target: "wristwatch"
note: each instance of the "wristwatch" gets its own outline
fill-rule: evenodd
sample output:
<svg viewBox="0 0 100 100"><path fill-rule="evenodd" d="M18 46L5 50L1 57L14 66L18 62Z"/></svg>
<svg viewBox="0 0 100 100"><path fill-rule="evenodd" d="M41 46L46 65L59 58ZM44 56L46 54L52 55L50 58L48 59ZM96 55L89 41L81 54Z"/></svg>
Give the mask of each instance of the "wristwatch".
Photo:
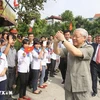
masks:
<svg viewBox="0 0 100 100"><path fill-rule="evenodd" d="M62 45L65 41L65 38L62 42Z"/></svg>

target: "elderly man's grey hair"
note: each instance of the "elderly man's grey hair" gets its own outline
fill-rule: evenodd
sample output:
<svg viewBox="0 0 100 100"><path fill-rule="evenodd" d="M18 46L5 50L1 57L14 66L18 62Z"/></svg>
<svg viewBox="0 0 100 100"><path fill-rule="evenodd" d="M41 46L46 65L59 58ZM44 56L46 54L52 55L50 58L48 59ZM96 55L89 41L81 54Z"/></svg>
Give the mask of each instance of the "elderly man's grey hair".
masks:
<svg viewBox="0 0 100 100"><path fill-rule="evenodd" d="M85 29L81 28L76 28L78 29L75 29L73 33L76 31L80 31L80 33L81 35L86 37L87 40L88 36L88 33Z"/></svg>

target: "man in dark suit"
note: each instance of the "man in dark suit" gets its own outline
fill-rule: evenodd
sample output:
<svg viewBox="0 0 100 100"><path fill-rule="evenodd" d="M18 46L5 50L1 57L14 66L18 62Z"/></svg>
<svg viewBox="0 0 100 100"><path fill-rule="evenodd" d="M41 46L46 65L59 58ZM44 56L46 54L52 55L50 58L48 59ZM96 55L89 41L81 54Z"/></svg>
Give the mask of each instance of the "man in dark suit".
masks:
<svg viewBox="0 0 100 100"><path fill-rule="evenodd" d="M99 56L100 58L100 52L98 55L98 52L100 48L100 35L98 35L94 38L96 38L96 43L92 43L92 45L94 49L94 51L90 65L91 69L92 83L92 87L93 91L92 96L96 96L97 92L97 78L100 73L100 62L97 62L97 56Z"/></svg>
<svg viewBox="0 0 100 100"><path fill-rule="evenodd" d="M89 44L92 44L92 36L89 34L86 42Z"/></svg>

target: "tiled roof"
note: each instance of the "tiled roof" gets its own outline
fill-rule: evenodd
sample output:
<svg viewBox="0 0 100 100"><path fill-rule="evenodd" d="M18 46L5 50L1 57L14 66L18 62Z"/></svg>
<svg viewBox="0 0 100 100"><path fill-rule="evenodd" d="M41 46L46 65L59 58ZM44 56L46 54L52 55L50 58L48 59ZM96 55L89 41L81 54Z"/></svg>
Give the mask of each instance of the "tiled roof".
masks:
<svg viewBox="0 0 100 100"><path fill-rule="evenodd" d="M46 20L50 19L54 19L61 20L63 19L59 16L55 16L53 15L51 16L46 18Z"/></svg>
<svg viewBox="0 0 100 100"><path fill-rule="evenodd" d="M96 18L100 17L100 14L96 14L95 13L94 18Z"/></svg>

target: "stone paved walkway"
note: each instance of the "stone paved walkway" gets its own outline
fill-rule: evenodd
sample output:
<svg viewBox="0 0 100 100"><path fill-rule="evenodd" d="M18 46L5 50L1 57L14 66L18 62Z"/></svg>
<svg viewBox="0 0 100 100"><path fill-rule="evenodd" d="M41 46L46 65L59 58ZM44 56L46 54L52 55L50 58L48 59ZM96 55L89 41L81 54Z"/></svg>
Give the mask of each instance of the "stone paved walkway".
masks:
<svg viewBox="0 0 100 100"><path fill-rule="evenodd" d="M32 100L65 100L64 95L64 87L63 89L64 85L61 84L61 80L62 82L60 73L57 74L59 75L57 75L53 78L50 77L50 80L53 80L47 85L49 86L45 89L41 89L42 91L42 93L40 94L34 94L30 91L33 91L27 88L27 94L30 98L31 97ZM90 100L100 100L100 86L98 82L98 95L95 97L91 97ZM15 96L18 97L18 96L19 95Z"/></svg>

